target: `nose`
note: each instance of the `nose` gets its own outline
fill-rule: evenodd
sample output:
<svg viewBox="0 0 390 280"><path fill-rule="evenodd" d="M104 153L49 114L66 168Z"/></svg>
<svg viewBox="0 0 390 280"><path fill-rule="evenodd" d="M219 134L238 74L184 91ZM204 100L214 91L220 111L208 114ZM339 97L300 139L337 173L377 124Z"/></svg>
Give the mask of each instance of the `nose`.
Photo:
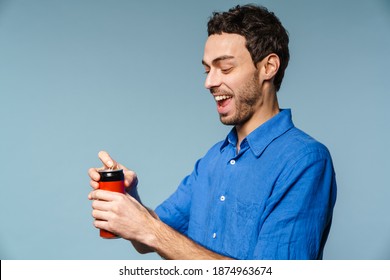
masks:
<svg viewBox="0 0 390 280"><path fill-rule="evenodd" d="M207 74L204 86L205 86L205 88L210 90L211 89L217 87L218 87L221 85L222 81L220 74L216 71L212 69L207 73Z"/></svg>

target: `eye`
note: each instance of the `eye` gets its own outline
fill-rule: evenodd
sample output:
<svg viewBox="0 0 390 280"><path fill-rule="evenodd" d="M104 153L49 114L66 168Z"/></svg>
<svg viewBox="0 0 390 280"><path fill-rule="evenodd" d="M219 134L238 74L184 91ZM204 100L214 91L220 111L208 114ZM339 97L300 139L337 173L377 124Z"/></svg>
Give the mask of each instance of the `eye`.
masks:
<svg viewBox="0 0 390 280"><path fill-rule="evenodd" d="M231 72L233 68L234 67L228 67L230 68L225 68L221 69L221 71L223 74L227 74Z"/></svg>

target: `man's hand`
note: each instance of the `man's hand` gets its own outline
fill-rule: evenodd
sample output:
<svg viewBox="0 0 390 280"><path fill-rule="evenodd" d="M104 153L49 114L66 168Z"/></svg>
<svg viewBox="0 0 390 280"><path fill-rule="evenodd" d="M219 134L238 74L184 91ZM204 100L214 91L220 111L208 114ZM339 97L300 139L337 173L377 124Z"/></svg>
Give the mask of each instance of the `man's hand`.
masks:
<svg viewBox="0 0 390 280"><path fill-rule="evenodd" d="M93 200L92 205L93 210L92 215L95 219L94 224L97 228L106 230L118 235L127 240L142 240L147 237L147 233L151 231L147 226L155 220L150 214L148 210L144 207L135 199L128 194L124 194L102 190L97 189L91 192L88 197L91 200Z"/></svg>
<svg viewBox="0 0 390 280"><path fill-rule="evenodd" d="M228 258L213 252L197 244L193 241L170 227L161 221L155 213L141 204L136 189L138 181L136 174L122 165L114 161L105 151L99 153L99 157L103 164L103 168L93 168L89 169L88 174L91 179L90 184L93 190L87 197L92 201L93 210L92 215L95 219L94 223L95 227L109 231L123 238L131 241L139 253L155 252L166 259L228 259ZM111 168L114 169L124 169L126 194L107 191L99 189L99 183L100 177L98 170Z"/></svg>
<svg viewBox="0 0 390 280"><path fill-rule="evenodd" d="M108 153L104 151L100 151L98 155L99 158L103 164L104 165L100 168L91 168L88 170L88 174L91 180L90 179L90 184L93 189L98 189L99 187L100 174L98 172L99 170L110 169L123 169L124 173L125 181L124 180L125 187L127 192L131 192L131 189L135 189L138 183L138 179L136 174L134 171L130 170L121 164L112 159Z"/></svg>

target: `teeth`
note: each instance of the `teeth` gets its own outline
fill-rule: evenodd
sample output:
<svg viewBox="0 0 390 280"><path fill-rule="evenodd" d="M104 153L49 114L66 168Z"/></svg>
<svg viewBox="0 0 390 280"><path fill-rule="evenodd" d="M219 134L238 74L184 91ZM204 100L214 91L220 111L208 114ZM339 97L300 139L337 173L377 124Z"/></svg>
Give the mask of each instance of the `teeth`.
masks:
<svg viewBox="0 0 390 280"><path fill-rule="evenodd" d="M230 96L223 95L221 96L215 96L215 100L218 101L219 101L231 98Z"/></svg>

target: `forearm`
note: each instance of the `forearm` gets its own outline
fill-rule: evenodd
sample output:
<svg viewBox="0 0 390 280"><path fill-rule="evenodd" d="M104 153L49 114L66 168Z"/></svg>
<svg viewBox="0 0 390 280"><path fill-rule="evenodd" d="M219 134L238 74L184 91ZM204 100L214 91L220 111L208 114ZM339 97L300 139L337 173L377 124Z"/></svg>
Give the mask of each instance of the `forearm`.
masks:
<svg viewBox="0 0 390 280"><path fill-rule="evenodd" d="M150 248L165 259L171 260L175 259L180 260L187 260L191 259L196 260L207 260L216 259L214 260L230 259L228 257L218 254L203 247L178 232L161 221L156 219L153 223L152 228L152 234L144 237L146 238L141 242L147 247L142 247L143 249Z"/></svg>
<svg viewBox="0 0 390 280"><path fill-rule="evenodd" d="M142 226L135 230L136 234L133 236L129 235L127 239L131 241L135 249L141 254L155 252L165 259L176 259L180 260L185 259L230 259L222 255L220 255L201 246L185 236L181 234L160 220L157 214L152 210L142 205L138 195L137 189L135 188L127 192L138 202L142 208L146 209L149 215L144 212L144 214L139 213L139 215L143 216L142 221L138 223Z"/></svg>

